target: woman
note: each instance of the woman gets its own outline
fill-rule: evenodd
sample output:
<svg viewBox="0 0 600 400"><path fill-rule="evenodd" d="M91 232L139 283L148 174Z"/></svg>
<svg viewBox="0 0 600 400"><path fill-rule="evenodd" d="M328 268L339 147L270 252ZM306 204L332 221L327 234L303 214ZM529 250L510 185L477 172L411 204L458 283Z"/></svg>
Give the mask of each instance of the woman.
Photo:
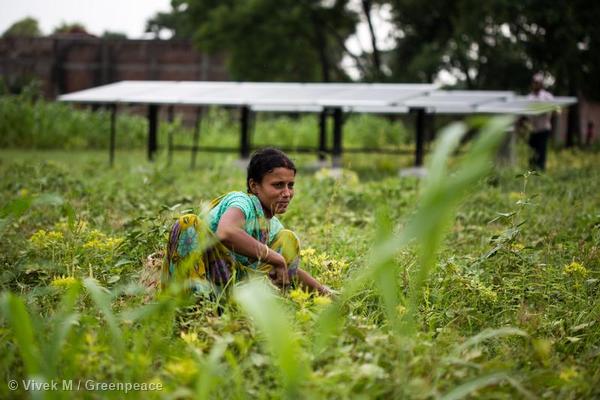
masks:
<svg viewBox="0 0 600 400"><path fill-rule="evenodd" d="M173 227L169 239L161 279L163 288L171 281L176 280L197 294L210 294L213 290L222 291L231 281L236 281L250 273L265 273L280 287L284 288L293 280L310 290L325 295L331 295L331 290L318 282L305 271L299 268L299 240L293 232L284 228L275 215L285 213L294 195L296 168L292 161L281 151L273 148L266 148L253 154L247 170L247 192L231 192L212 201L207 223L192 213L180 217Z"/></svg>

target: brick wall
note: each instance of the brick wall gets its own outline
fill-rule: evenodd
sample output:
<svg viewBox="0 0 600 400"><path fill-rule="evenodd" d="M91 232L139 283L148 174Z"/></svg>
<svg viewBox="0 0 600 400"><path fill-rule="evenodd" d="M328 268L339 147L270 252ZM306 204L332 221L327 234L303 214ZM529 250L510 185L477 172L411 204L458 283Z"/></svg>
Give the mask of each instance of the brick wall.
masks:
<svg viewBox="0 0 600 400"><path fill-rule="evenodd" d="M70 34L41 38L0 38L0 75L8 85L15 87L32 78L41 79L44 96L51 99L58 95L122 80L205 80L212 81L229 79L224 64L223 56L210 56L196 51L189 40L148 40L102 39L83 35Z"/></svg>

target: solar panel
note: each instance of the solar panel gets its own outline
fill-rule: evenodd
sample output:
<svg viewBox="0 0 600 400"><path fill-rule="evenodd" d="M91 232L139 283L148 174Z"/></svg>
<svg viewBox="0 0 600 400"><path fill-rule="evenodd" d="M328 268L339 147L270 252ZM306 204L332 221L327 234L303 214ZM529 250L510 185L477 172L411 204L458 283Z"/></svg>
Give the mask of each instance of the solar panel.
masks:
<svg viewBox="0 0 600 400"><path fill-rule="evenodd" d="M60 101L91 103L116 103L121 102L137 94L148 92L154 92L170 85L176 84L176 82L166 81L123 81L106 85L59 96Z"/></svg>
<svg viewBox="0 0 600 400"><path fill-rule="evenodd" d="M241 84L233 82L193 82L173 82L167 85L151 88L151 90L141 91L132 94L123 99L130 103L155 104L186 104L186 100L192 98L206 95L212 93L218 93L225 90L233 90ZM204 103L197 103L198 105Z"/></svg>
<svg viewBox="0 0 600 400"><path fill-rule="evenodd" d="M277 84L269 85L244 83L237 87L225 89L217 92L205 93L191 96L184 100L183 103L190 104L240 105L258 105L263 104L280 105L313 106L317 105L317 99L327 94L341 89L334 87L314 87L307 84Z"/></svg>
<svg viewBox="0 0 600 400"><path fill-rule="evenodd" d="M411 98L423 95L436 89L437 85L425 84L369 84L353 87L349 87L336 93L325 95L318 99L318 104L331 107L341 107L346 106L350 107L357 106L389 106L398 105L404 101Z"/></svg>
<svg viewBox="0 0 600 400"><path fill-rule="evenodd" d="M533 115L545 113L557 110L560 107L576 103L577 99L573 97L556 97L548 101L541 101L533 99L530 99L524 96L517 96L513 98L503 101L488 103L476 108L477 113L509 114L526 115Z"/></svg>
<svg viewBox="0 0 600 400"><path fill-rule="evenodd" d="M410 107L415 107L449 109L456 106L460 109L464 109L468 111L478 105L496 101L502 101L514 97L514 93L509 91L468 91L460 90L454 91L442 90L438 90L416 98L409 99L403 103Z"/></svg>
<svg viewBox="0 0 600 400"><path fill-rule="evenodd" d="M255 111L290 112L319 112L328 107L338 107L350 112L388 114L405 113L414 108L422 108L431 113L461 114L478 113L498 113L533 114L550 111L554 108L575 103L577 98L567 97L557 97L551 101L541 103L522 96L515 96L511 91L491 91L439 90L434 84L376 84L354 83L290 83L264 82L217 82L195 81L124 81L60 96L59 101L87 103L168 104L242 106L249 106Z"/></svg>

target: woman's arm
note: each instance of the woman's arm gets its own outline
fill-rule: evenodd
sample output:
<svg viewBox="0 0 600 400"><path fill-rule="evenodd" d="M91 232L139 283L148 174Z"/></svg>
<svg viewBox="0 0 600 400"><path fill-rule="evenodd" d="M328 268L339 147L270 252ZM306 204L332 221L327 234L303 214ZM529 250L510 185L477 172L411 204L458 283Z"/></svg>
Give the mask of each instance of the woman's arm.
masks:
<svg viewBox="0 0 600 400"><path fill-rule="evenodd" d="M277 275L276 281L281 285L285 285L289 284L289 280L287 270L287 265L283 256L252 237L243 228L246 221L243 212L239 209L235 207L230 207L222 216L220 220L216 231L216 235L225 246L236 253L264 262L273 266Z"/></svg>
<svg viewBox="0 0 600 400"><path fill-rule="evenodd" d="M307 272L300 268L298 268L297 273L297 278L301 285L311 291L314 291L321 295L332 296L333 292L326 286L320 283Z"/></svg>

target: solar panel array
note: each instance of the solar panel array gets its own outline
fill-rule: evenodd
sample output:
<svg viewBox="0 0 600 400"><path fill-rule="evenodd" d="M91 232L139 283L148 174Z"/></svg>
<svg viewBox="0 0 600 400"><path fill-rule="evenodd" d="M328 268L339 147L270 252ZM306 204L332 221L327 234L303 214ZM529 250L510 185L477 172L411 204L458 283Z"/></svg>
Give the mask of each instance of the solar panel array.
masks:
<svg viewBox="0 0 600 400"><path fill-rule="evenodd" d="M516 95L509 91L488 91L440 90L438 86L433 84L376 84L354 83L276 83L169 81L122 81L115 83L59 96L60 101L83 103L126 104L247 106L256 111L287 112L319 112L326 108L341 108L346 112L386 114L398 114L405 113L412 109L424 109L430 113L464 114L481 113L504 114L538 114L563 106L576 103L576 97L557 97L550 101L540 102Z"/></svg>

